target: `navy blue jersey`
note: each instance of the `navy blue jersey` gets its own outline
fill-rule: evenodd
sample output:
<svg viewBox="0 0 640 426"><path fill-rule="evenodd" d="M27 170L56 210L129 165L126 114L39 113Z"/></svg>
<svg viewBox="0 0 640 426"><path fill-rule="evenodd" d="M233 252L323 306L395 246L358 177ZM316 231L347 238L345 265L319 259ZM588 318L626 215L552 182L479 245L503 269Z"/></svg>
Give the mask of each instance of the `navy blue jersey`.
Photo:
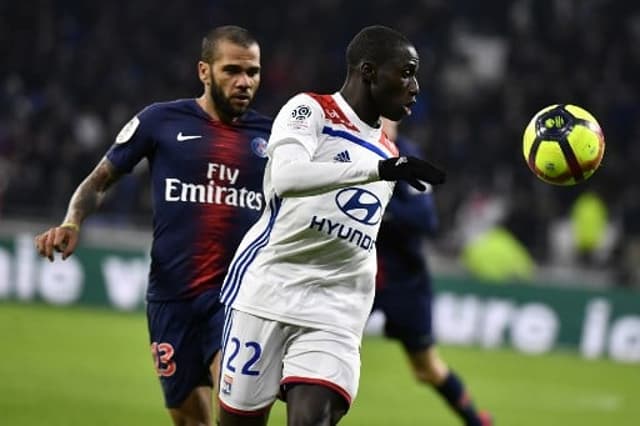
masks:
<svg viewBox="0 0 640 426"><path fill-rule="evenodd" d="M265 148L271 126L271 119L250 110L232 124L215 121L199 106L194 98L150 105L134 117L122 130L106 156L120 172L128 172L145 157L149 161L153 201L153 244L151 250L151 263L147 301L164 301L191 298L209 289L220 287L234 252L244 234L259 216L264 206L262 181L266 158Z"/></svg>
<svg viewBox="0 0 640 426"><path fill-rule="evenodd" d="M392 285L417 285L416 281L429 281L428 269L423 250L424 238L437 230L438 222L434 201L431 193L417 191L404 181L398 181L395 187L394 193L386 209L377 239L378 264L377 287L381 288ZM398 137L396 144L401 155L420 156L417 147L407 140Z"/></svg>

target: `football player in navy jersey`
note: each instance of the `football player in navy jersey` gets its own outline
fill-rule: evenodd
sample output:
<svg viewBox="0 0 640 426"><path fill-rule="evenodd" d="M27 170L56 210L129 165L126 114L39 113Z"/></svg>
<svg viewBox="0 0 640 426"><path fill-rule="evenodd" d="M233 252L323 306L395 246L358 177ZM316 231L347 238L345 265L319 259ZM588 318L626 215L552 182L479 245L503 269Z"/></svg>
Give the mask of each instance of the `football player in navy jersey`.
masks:
<svg viewBox="0 0 640 426"><path fill-rule="evenodd" d="M36 246L41 255L53 261L56 250L65 259L76 250L81 223L99 207L107 192L120 177L145 158L149 164L153 199L153 241L151 251L151 264L147 294L147 316L151 349L169 413L176 425L212 425L212 387L217 381L224 310L218 299L219 290L236 246L249 227L259 216L265 204L262 192L262 178L266 161L265 148L272 120L248 108L260 83L260 48L255 38L245 29L233 25L211 29L203 39L201 56L196 69L205 89L201 97L152 104L138 113L123 127L105 156L73 193L63 223L36 237Z"/></svg>
<svg viewBox="0 0 640 426"><path fill-rule="evenodd" d="M378 269L374 310L381 310L385 315L385 335L402 343L415 378L420 382L433 387L467 426L490 426L493 419L485 412L478 412L472 402L461 378L446 365L436 350L432 326L432 291L431 278L423 248L425 237L436 234L438 219L433 197L431 191L418 192L405 182L398 182L384 216L377 239ZM401 155L420 156L419 149L414 143L397 135L397 123L389 120L383 120L383 127L388 137L394 140Z"/></svg>

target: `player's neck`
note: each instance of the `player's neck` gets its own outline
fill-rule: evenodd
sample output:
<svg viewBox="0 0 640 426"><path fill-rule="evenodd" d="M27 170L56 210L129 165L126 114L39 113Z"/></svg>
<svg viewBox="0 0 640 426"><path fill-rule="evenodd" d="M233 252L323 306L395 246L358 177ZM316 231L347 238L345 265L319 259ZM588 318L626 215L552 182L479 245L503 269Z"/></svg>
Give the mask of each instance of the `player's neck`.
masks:
<svg viewBox="0 0 640 426"><path fill-rule="evenodd" d="M229 117L223 116L217 111L214 105L209 96L204 94L197 98L196 97L196 101L203 111L209 115L212 120L216 121L220 121L226 123L230 123L233 121L233 117Z"/></svg>
<svg viewBox="0 0 640 426"><path fill-rule="evenodd" d="M203 94L199 97L196 100L201 109L205 112L214 120L218 121L220 118L211 101L207 96Z"/></svg>
<svg viewBox="0 0 640 426"><path fill-rule="evenodd" d="M345 100L362 121L372 127L379 127L380 123L380 115L376 109L372 107L372 103L367 97L368 92L365 91L349 82L346 82L344 86L340 89L340 93Z"/></svg>

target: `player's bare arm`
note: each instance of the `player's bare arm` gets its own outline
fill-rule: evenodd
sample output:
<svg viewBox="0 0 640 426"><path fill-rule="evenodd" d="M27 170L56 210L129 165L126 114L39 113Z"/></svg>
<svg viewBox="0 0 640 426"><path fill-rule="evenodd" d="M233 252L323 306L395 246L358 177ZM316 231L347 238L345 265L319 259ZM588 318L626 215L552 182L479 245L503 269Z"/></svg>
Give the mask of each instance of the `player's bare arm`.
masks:
<svg viewBox="0 0 640 426"><path fill-rule="evenodd" d="M63 260L70 256L74 251L77 245L80 226L84 219L97 210L101 204L109 188L122 176L105 156L94 169L76 189L70 201L65 218L62 224L47 231L35 237L36 247L40 255L54 261L54 251L61 252Z"/></svg>
<svg viewBox="0 0 640 426"><path fill-rule="evenodd" d="M109 188L119 179L121 175L115 168L111 162L105 157L98 164L94 169L77 188L70 201L64 223L71 223L80 225L86 217L95 212L102 202Z"/></svg>

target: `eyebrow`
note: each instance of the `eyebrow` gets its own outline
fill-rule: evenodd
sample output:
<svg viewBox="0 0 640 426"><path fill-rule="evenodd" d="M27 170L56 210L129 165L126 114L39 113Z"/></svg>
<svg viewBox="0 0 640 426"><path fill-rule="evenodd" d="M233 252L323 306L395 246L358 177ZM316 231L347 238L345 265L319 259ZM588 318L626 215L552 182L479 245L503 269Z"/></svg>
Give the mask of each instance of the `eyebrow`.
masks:
<svg viewBox="0 0 640 426"><path fill-rule="evenodd" d="M251 66L245 67L241 65L235 64L227 64L222 67L222 70L226 71L235 72L239 72L243 71L250 72L256 72L260 71L261 67L259 66Z"/></svg>

